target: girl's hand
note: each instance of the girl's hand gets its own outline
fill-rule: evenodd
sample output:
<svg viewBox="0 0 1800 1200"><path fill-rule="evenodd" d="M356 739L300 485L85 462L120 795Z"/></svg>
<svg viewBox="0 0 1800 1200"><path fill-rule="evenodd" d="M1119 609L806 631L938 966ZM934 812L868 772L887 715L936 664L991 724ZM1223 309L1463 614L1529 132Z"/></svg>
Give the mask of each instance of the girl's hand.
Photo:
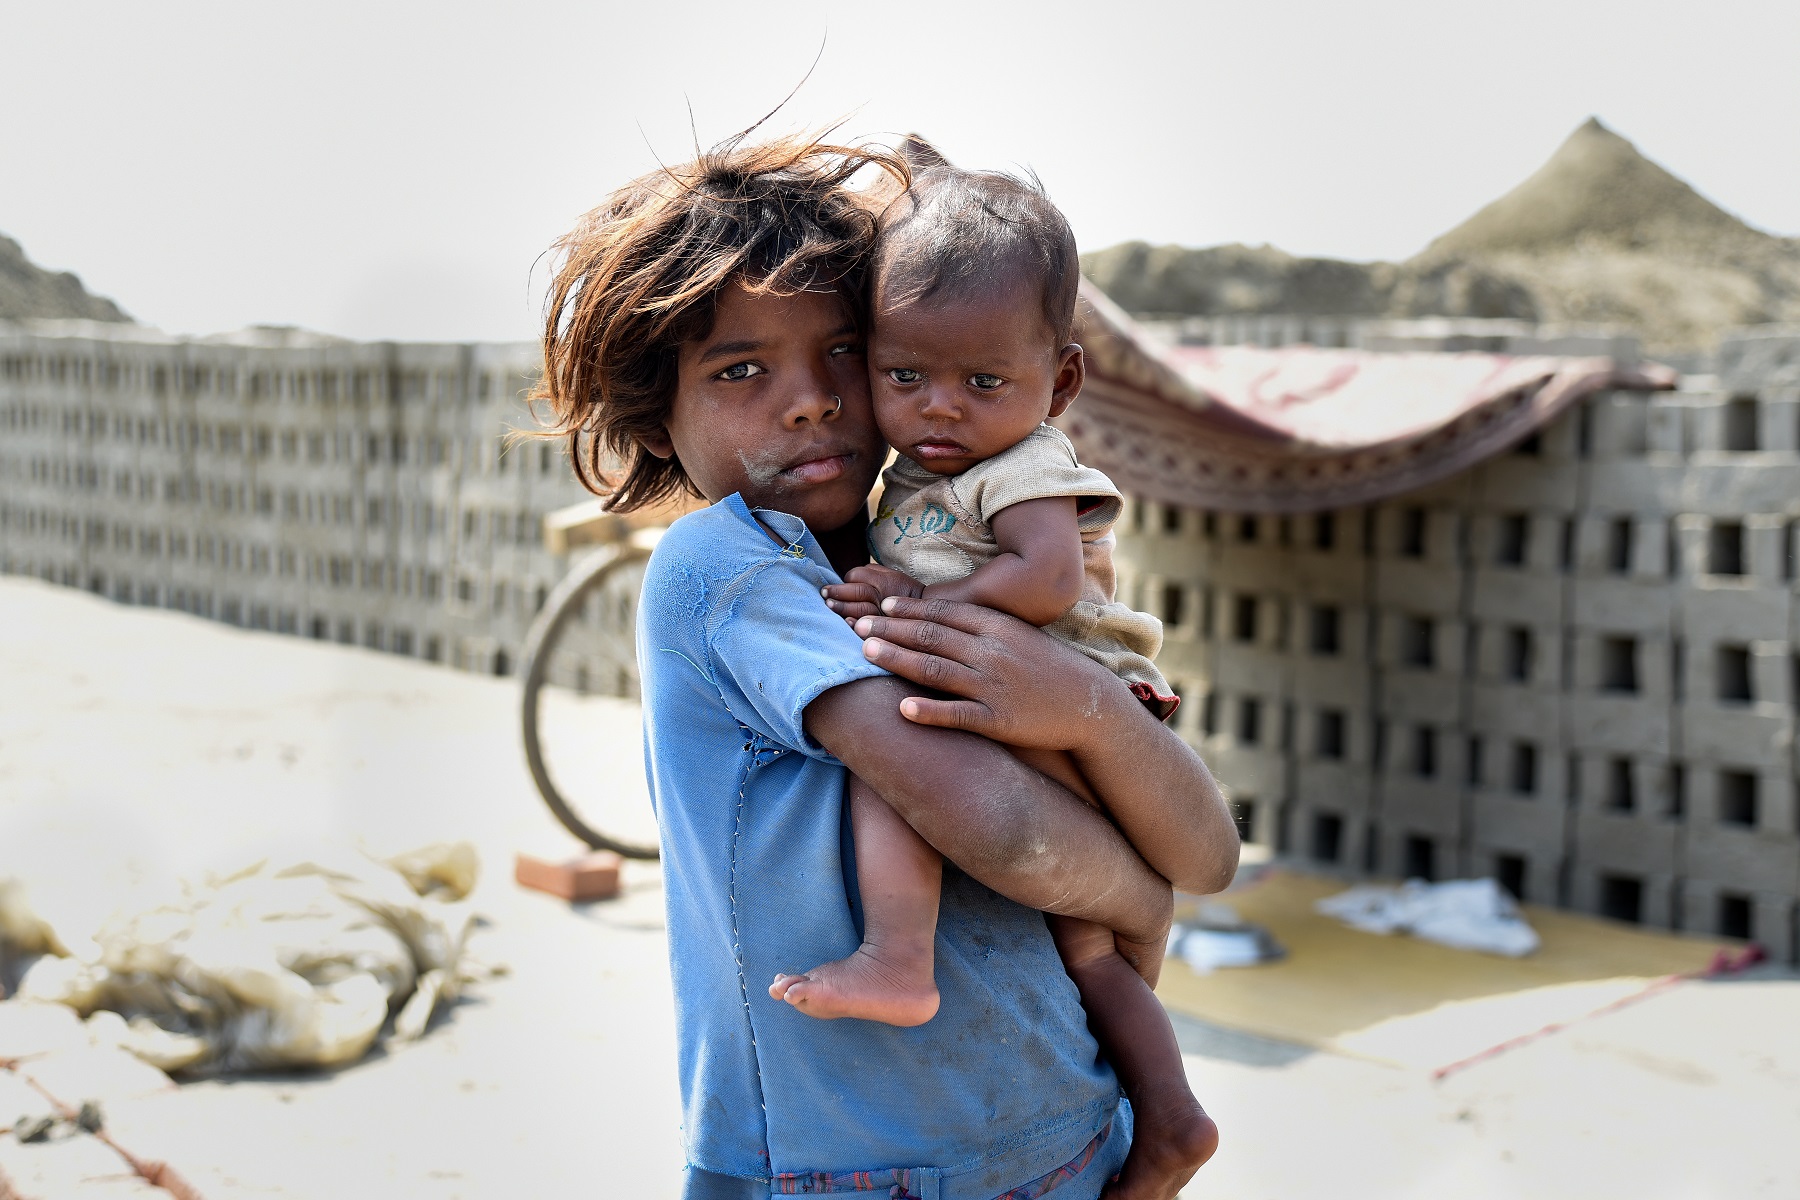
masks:
<svg viewBox="0 0 1800 1200"><path fill-rule="evenodd" d="M822 591L828 607L853 623L859 618L879 615L881 602L888 597L916 598L923 595L924 587L901 572L888 567L870 564L857 567L849 572L844 583L826 586Z"/></svg>
<svg viewBox="0 0 1800 1200"><path fill-rule="evenodd" d="M858 618L852 625L863 639L866 658L894 674L953 698L907 697L901 704L902 715L914 723L963 730L1014 746L1076 750L1096 744L1137 716L1152 720L1117 677L1083 655L1019 619L971 603L906 597L886 597L879 614Z"/></svg>

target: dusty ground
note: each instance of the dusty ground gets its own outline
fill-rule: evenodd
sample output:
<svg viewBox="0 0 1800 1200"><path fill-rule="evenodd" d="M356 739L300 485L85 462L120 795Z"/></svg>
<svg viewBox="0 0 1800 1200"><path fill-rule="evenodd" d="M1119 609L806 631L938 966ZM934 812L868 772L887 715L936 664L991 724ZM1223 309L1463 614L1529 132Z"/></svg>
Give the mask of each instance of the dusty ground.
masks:
<svg viewBox="0 0 1800 1200"><path fill-rule="evenodd" d="M507 866L515 849L560 853L573 848L537 806L517 749L513 686L356 650L234 631L174 615L129 609L27 581L0 578L0 873L23 872L56 913L115 903L122 888L240 858L248 848L303 839L360 840L381 851L457 836L477 842L487 872L475 898L490 921L472 951L511 973L483 983L423 1040L334 1075L207 1081L108 1103L109 1127L124 1145L172 1163L206 1198L674 1197L680 1158L659 878L653 868L631 872L626 898L577 910L512 887ZM1226 1134L1222 1150L1188 1197L1730 1197L1799 1195L1800 982L1771 971L1743 982L1686 985L1433 1083L1425 1075L1179 1020L1193 1082ZM565 768L601 782L620 823L645 828L634 710L596 700L561 725ZM0 1166L25 1197L167 1195L130 1178L90 1139L27 1147L0 1135ZM0 1108L21 1099L0 1085Z"/></svg>

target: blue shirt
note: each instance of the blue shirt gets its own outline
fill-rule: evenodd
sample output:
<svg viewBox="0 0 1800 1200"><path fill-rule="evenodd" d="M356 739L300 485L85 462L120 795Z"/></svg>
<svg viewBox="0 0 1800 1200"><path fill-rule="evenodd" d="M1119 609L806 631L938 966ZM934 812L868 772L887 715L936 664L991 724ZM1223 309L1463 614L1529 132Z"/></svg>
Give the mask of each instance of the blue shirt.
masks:
<svg viewBox="0 0 1800 1200"><path fill-rule="evenodd" d="M860 639L820 598L820 588L838 579L802 521L786 514L750 510L736 495L674 523L647 565L638 627L648 775L661 833L687 1156L691 1167L752 1182L785 1175L909 1168L942 1200L985 1200L1065 1164L1111 1120L1119 1106L1117 1080L1099 1055L1077 995L1039 913L1004 899L947 864L936 941L937 1017L919 1028L811 1018L766 993L776 972L795 973L850 954L860 942L842 764L803 732L803 712L813 699L835 686L882 673L864 658ZM1066 1196L1096 1195L1105 1176L1089 1170ZM1123 1120L1109 1143L1129 1142Z"/></svg>

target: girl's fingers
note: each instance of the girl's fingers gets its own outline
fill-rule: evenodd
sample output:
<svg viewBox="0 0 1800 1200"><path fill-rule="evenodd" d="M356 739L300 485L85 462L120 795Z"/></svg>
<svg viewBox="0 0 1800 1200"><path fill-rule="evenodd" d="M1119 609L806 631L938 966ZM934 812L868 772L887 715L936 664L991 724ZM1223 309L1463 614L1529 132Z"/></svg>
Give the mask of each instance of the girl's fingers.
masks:
<svg viewBox="0 0 1800 1200"><path fill-rule="evenodd" d="M857 622L856 631L864 637L863 650L868 660L897 676L936 690L959 695L969 695L981 681L975 672L955 661L904 647L888 640L870 636L863 630L866 620Z"/></svg>
<svg viewBox="0 0 1800 1200"><path fill-rule="evenodd" d="M881 602L883 611L891 616L914 621L928 622L978 636L992 635L1002 621L1010 620L983 606L948 600L906 596L891 596Z"/></svg>
<svg viewBox="0 0 1800 1200"><path fill-rule="evenodd" d="M982 649L979 638L959 629L927 620L913 620L897 618L892 615L893 599L882 604L883 614L872 615L857 624L857 633L866 638L875 637L934 656L941 656L963 665L975 664Z"/></svg>
<svg viewBox="0 0 1800 1200"><path fill-rule="evenodd" d="M970 700L946 700L923 697L909 697L901 701L900 709L902 716L913 723L980 733L985 732L992 714L984 706Z"/></svg>

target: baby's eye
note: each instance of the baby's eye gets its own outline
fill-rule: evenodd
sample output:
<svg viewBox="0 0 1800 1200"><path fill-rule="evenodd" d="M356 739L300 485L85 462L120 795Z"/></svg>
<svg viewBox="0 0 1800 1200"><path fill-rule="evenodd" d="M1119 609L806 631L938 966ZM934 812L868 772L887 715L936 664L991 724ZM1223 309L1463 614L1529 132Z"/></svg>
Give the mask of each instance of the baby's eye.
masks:
<svg viewBox="0 0 1800 1200"><path fill-rule="evenodd" d="M969 383L978 390L985 391L992 391L1003 385L1004 381L1001 377L990 374L977 373L970 378Z"/></svg>
<svg viewBox="0 0 1800 1200"><path fill-rule="evenodd" d="M714 378L726 381L741 381L766 372L764 368L757 364L749 362L741 362L729 366L716 374Z"/></svg>
<svg viewBox="0 0 1800 1200"><path fill-rule="evenodd" d="M909 368L892 368L887 373L896 384L907 385L919 382L923 377L921 373Z"/></svg>

